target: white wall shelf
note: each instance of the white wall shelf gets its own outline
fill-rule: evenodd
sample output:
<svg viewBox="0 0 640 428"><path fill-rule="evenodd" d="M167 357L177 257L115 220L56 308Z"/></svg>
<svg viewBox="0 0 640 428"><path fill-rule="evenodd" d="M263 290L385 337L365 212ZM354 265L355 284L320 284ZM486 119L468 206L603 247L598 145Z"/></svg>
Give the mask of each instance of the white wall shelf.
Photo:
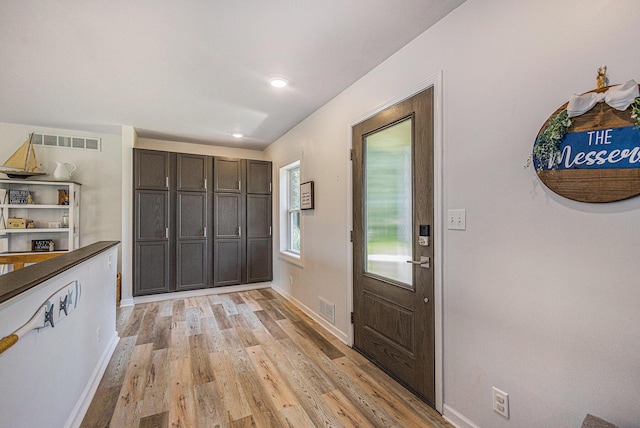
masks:
<svg viewBox="0 0 640 428"><path fill-rule="evenodd" d="M54 249L59 250L71 251L80 247L80 184L75 182L47 181L12 179L0 179L0 239L0 253L31 252L31 240L40 239L50 239L54 241ZM9 204L9 190L25 190L29 192L34 204ZM34 222L36 228L12 229L6 228L8 219L12 217L21 218ZM58 204L59 189L67 191L69 196L68 204ZM53 223L63 224L63 217L68 220L69 226L56 228L48 227Z"/></svg>

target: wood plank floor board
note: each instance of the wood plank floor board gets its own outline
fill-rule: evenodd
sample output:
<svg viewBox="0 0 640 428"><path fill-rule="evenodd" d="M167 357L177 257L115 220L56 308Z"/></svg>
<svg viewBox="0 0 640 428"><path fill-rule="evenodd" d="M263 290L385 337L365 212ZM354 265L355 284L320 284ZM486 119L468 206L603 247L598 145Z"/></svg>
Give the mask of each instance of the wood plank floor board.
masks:
<svg viewBox="0 0 640 428"><path fill-rule="evenodd" d="M141 413L142 418L156 414L168 412L169 408L169 388L170 380L169 353L169 349L162 349L153 351L149 367L144 390L143 406Z"/></svg>
<svg viewBox="0 0 640 428"><path fill-rule="evenodd" d="M161 316L159 311L154 328L153 340L154 350L165 349L170 348L171 330L172 316Z"/></svg>
<svg viewBox="0 0 640 428"><path fill-rule="evenodd" d="M122 337L127 337L137 335L143 317L147 307L142 305L133 309L127 322L126 323L124 328L120 335Z"/></svg>
<svg viewBox="0 0 640 428"><path fill-rule="evenodd" d="M253 368L261 380L261 384L273 403L277 410L281 410L287 407L297 405L298 401L288 385L284 376L267 355L261 345L256 345L247 349L248 356L253 365Z"/></svg>
<svg viewBox="0 0 640 428"><path fill-rule="evenodd" d="M194 386L194 391L197 426L204 427L221 427L225 426L224 404L220 396L215 381Z"/></svg>
<svg viewBox="0 0 640 428"><path fill-rule="evenodd" d="M259 339L264 350L271 360L277 367L282 376L287 382L289 387L308 416L313 422L312 426L339 426L337 419L334 418L330 411L323 403L321 397L323 392L319 392L319 386L322 384L314 374L307 370L308 366L304 365L300 366L302 370L298 370L294 365L299 361L295 358L291 360L282 344L289 339L276 341L265 329L254 331L255 336ZM328 387L327 391L333 389Z"/></svg>
<svg viewBox="0 0 640 428"><path fill-rule="evenodd" d="M116 319L116 330L119 332L123 332L126 324L129 320L132 312L135 306L127 306L125 307L118 308Z"/></svg>
<svg viewBox="0 0 640 428"><path fill-rule="evenodd" d="M102 381L106 387L116 386L121 387L128 369L130 358L136 343L137 337L135 336L131 336L127 337L122 337L118 343L112 357L107 366L106 372L110 373L110 377L103 377Z"/></svg>
<svg viewBox="0 0 640 428"><path fill-rule="evenodd" d="M260 305L265 312L268 313L271 318L275 320L281 320L287 317L273 304L274 300L266 300L266 299L261 301Z"/></svg>
<svg viewBox="0 0 640 428"><path fill-rule="evenodd" d="M243 393L238 379L235 375L230 355L226 353L210 354L212 365L216 374L216 384L218 392L218 396L221 397L225 411L224 415L224 421L228 424L234 421L243 419L251 415L251 410Z"/></svg>
<svg viewBox="0 0 640 428"><path fill-rule="evenodd" d="M95 428L102 428L109 427L120 393L121 385L116 386L106 387L99 386L93 399L85 415L84 420L91 421L92 425L91 426Z"/></svg>
<svg viewBox="0 0 640 428"><path fill-rule="evenodd" d="M139 426L141 428L169 428L169 420L168 411L162 413L156 414L141 418Z"/></svg>
<svg viewBox="0 0 640 428"><path fill-rule="evenodd" d="M220 330L224 330L234 328L230 321L222 304L215 304L211 306L217 323Z"/></svg>
<svg viewBox="0 0 640 428"><path fill-rule="evenodd" d="M288 360L296 371L301 373L305 379L308 379L311 386L319 396L336 388L336 387L323 371L319 369L317 365L310 361L309 356L297 346L293 343L291 339L277 341L279 346Z"/></svg>
<svg viewBox="0 0 640 428"><path fill-rule="evenodd" d="M170 360L179 360L187 358L189 355L190 350L188 337L186 332L187 328L186 326L187 322L185 321L177 321L173 320L171 324L171 345L169 349Z"/></svg>
<svg viewBox="0 0 640 428"><path fill-rule="evenodd" d="M143 304L117 310L117 323L120 339L81 426L94 428L163 427L252 427L265 428L288 427L394 427L407 428L420 427L451 428L441 416L355 351L320 326L297 307L269 288L235 293L193 297Z"/></svg>
<svg viewBox="0 0 640 428"><path fill-rule="evenodd" d="M197 335L189 336L191 368L191 372L194 385L198 385L212 382L216 379L212 368L210 364L209 351L209 347L205 336L201 334Z"/></svg>
<svg viewBox="0 0 640 428"><path fill-rule="evenodd" d="M157 302L159 309L158 315L159 317L172 316L173 314L173 300L166 300L158 302Z"/></svg>
<svg viewBox="0 0 640 428"><path fill-rule="evenodd" d="M239 315L240 315L244 318L250 329L257 329L263 327L261 321L256 315L254 311L248 304L244 303L237 306Z"/></svg>
<svg viewBox="0 0 640 428"><path fill-rule="evenodd" d="M276 340L288 338L287 334L283 331L273 318L265 311L257 311L254 312L256 316L266 328L269 332Z"/></svg>
<svg viewBox="0 0 640 428"><path fill-rule="evenodd" d="M201 321L200 312L197 306L195 307L190 307L186 309L186 331L188 336L197 335L202 334Z"/></svg>
<svg viewBox="0 0 640 428"><path fill-rule="evenodd" d="M195 400L194 395L192 379L190 358L187 358L170 361L170 373L171 377L170 390L169 423L171 427L190 427L195 426L196 422Z"/></svg>
<svg viewBox="0 0 640 428"><path fill-rule="evenodd" d="M172 314L174 322L186 321L186 303L184 299L178 299L173 301Z"/></svg>
<svg viewBox="0 0 640 428"><path fill-rule="evenodd" d="M242 298L248 307L253 311L259 310L263 309L261 307L251 295L248 291L243 291L245 292L240 292L238 293Z"/></svg>
<svg viewBox="0 0 640 428"><path fill-rule="evenodd" d="M282 415L274 405L264 388L259 377L256 373L248 370L236 375L242 387L243 392L246 397L255 424L259 427L279 427L284 426L284 419L279 419Z"/></svg>
<svg viewBox="0 0 640 428"><path fill-rule="evenodd" d="M155 339L155 328L157 315L159 311L159 306L155 303L150 303L146 308L145 312L140 323L137 333L138 340L137 338L136 344L139 345L149 343L153 343Z"/></svg>
<svg viewBox="0 0 640 428"><path fill-rule="evenodd" d="M338 390L334 390L326 393L322 396L325 401L339 420L339 424L344 427L358 428L372 425L349 400L349 399Z"/></svg>

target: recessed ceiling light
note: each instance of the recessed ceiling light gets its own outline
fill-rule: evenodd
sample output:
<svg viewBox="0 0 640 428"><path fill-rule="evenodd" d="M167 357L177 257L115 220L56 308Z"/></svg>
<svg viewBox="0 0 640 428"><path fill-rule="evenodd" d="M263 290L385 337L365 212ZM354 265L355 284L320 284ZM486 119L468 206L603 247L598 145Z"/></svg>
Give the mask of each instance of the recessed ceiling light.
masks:
<svg viewBox="0 0 640 428"><path fill-rule="evenodd" d="M244 134L236 132L234 133L232 133L232 135L234 138L238 138L238 139L243 137L244 135Z"/></svg>
<svg viewBox="0 0 640 428"><path fill-rule="evenodd" d="M274 78L270 80L271 87L272 86L278 88L282 88L288 85L289 82L286 79L278 77L279 78Z"/></svg>

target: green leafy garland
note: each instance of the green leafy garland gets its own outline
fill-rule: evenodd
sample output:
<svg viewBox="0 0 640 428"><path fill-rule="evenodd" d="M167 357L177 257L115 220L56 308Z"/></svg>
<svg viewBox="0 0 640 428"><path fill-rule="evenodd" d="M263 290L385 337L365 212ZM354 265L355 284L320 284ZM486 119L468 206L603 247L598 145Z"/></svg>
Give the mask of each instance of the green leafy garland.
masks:
<svg viewBox="0 0 640 428"><path fill-rule="evenodd" d="M552 170L557 168L560 151L559 146L562 139L573 122L568 116L567 110L564 110L551 118L548 124L538 138L534 146L532 155L538 163L538 169L542 171L544 165L551 165ZM527 163L527 167L531 164L531 156Z"/></svg>
<svg viewBox="0 0 640 428"><path fill-rule="evenodd" d="M640 129L640 97L637 97L631 105L631 118L635 120L636 124L635 125L637 129Z"/></svg>

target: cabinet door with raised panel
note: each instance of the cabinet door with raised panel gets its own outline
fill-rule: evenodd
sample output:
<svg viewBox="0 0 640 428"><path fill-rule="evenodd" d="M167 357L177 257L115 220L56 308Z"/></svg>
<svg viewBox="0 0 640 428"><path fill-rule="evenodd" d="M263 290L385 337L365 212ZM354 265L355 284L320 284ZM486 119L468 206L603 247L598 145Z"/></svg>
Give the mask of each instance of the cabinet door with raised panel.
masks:
<svg viewBox="0 0 640 428"><path fill-rule="evenodd" d="M254 160L247 160L247 193L258 194L271 194L272 190L272 183L271 185L272 175L271 162Z"/></svg>
<svg viewBox="0 0 640 428"><path fill-rule="evenodd" d="M137 189L162 190L169 190L170 163L170 153L150 150L134 149L134 187Z"/></svg>
<svg viewBox="0 0 640 428"><path fill-rule="evenodd" d="M177 256L176 265L176 290L181 291L195 289L201 289L207 287L207 241L203 239L198 240L178 240L176 244L176 250Z"/></svg>
<svg viewBox="0 0 640 428"><path fill-rule="evenodd" d="M204 288L207 286L208 268L207 223L207 192L177 192L176 203L176 291Z"/></svg>
<svg viewBox="0 0 640 428"><path fill-rule="evenodd" d="M246 224L247 232L247 238L262 238L271 236L272 219L271 218L271 203L272 199L270 195L252 194L248 194L246 197L247 203L246 207L247 217Z"/></svg>
<svg viewBox="0 0 640 428"><path fill-rule="evenodd" d="M240 194L216 193L214 196L214 239L225 238L241 238L242 234L242 221L243 217L242 212L242 198Z"/></svg>
<svg viewBox="0 0 640 428"><path fill-rule="evenodd" d="M272 278L272 250L271 245L272 241L271 234L271 195L255 194L247 194L247 200L246 211L247 215L246 260L246 272L247 282L253 282L270 281Z"/></svg>
<svg viewBox="0 0 640 428"><path fill-rule="evenodd" d="M135 219L134 224L136 241L165 240L169 239L168 233L169 221L169 192L165 191L141 190L135 191Z"/></svg>
<svg viewBox="0 0 640 428"><path fill-rule="evenodd" d="M273 279L272 272L272 238L255 238L251 239L247 238L247 261L246 265L247 271L247 283L270 281Z"/></svg>
<svg viewBox="0 0 640 428"><path fill-rule="evenodd" d="M214 181L214 192L227 192L240 193L242 190L242 183L244 180L243 168L244 162L240 159L216 157L214 159L213 171Z"/></svg>
<svg viewBox="0 0 640 428"><path fill-rule="evenodd" d="M150 241L148 242L136 242L135 247L134 282L134 296L169 292L170 283L169 276L169 241Z"/></svg>
<svg viewBox="0 0 640 428"><path fill-rule="evenodd" d="M242 240L238 239L223 239L214 242L214 286L221 286L242 284Z"/></svg>
<svg viewBox="0 0 640 428"><path fill-rule="evenodd" d="M198 192L177 192L176 206L177 226L177 239L202 239L206 238L207 230L207 194Z"/></svg>
<svg viewBox="0 0 640 428"><path fill-rule="evenodd" d="M207 185L207 156L203 155L196 155L179 153L177 156L177 191L206 191Z"/></svg>

